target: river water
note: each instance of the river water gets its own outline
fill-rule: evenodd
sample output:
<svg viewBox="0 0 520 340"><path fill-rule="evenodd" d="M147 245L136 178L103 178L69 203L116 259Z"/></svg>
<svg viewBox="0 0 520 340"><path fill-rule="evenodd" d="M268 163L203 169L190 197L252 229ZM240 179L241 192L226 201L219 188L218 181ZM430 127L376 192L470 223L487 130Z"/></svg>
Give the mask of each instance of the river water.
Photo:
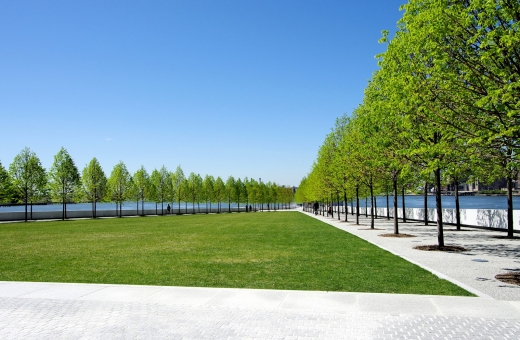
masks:
<svg viewBox="0 0 520 340"><path fill-rule="evenodd" d="M488 209L492 210L499 209L507 210L507 196L459 196L460 209ZM424 196L420 195L405 195L405 204L406 208L424 208ZM443 209L455 209L455 196L442 196L442 205ZM377 196L376 206L382 208L386 207L386 196ZM520 196L513 196L513 210L520 210ZM428 208L436 208L435 196L428 196L427 198ZM389 196L389 204L390 208L393 208L393 196ZM402 207L402 196L398 196L398 207ZM360 208L365 206L365 198L360 199ZM370 197L368 200L368 206L370 206ZM350 206L351 198L348 198Z"/></svg>
<svg viewBox="0 0 520 340"><path fill-rule="evenodd" d="M461 196L459 199L461 209L507 209L507 196ZM424 196L420 195L405 195L405 202L406 208L424 208ZM33 212L42 211L60 211L62 207L61 204L51 204L47 205L33 205ZM93 206L89 203L80 203L76 204L68 204L66 209L70 211L75 210L91 210ZM442 196L442 204L444 209L455 209L455 196ZM0 212L21 212L25 209L22 204L17 206L0 206ZM115 203L97 203L97 210L116 210ZM386 196L377 196L376 206L381 208L386 207ZM122 208L124 210L136 210L136 202L124 202ZM520 196L513 196L513 208L520 211ZM428 208L436 208L435 200L435 196L428 196ZM157 204L151 202L145 202L144 209L155 209ZM225 212L228 207L227 202L221 202L221 210ZM389 207L393 208L393 197L389 195ZM365 199L360 199L360 207L365 207ZM398 206L402 207L402 199L400 195L398 198ZM201 211L204 211L206 204L201 202L200 207ZM181 210L186 207L185 203L181 202ZM213 209L217 209L217 204L210 204ZM178 208L178 204L174 203L171 208ZM168 204L166 201L163 206L165 211ZM161 211L161 205L159 202L157 209ZM230 207L236 207L237 203L232 203ZM139 203L139 210L143 209L141 203ZM187 207L191 208L192 204L188 202ZM263 208L268 209L265 203ZM370 198L367 205L370 206ZM242 202L241 207L246 206ZM194 207L197 208L197 203ZM349 200L349 206L351 197Z"/></svg>

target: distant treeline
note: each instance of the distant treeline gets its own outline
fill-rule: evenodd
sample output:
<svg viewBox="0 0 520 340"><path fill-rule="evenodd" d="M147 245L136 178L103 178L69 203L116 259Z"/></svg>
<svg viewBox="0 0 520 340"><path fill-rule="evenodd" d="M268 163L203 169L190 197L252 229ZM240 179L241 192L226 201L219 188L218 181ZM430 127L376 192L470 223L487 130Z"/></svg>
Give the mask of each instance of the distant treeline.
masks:
<svg viewBox="0 0 520 340"><path fill-rule="evenodd" d="M26 146L14 159L7 170L0 164L0 203L21 203L25 205L25 216L27 221L27 207L33 204L49 202L61 202L63 209L62 218L66 219L66 203L92 202L93 216L96 216L96 202L115 202L121 211L121 204L126 201L141 201L143 206L145 201L161 203L168 202L181 204L181 202L200 203L218 203L220 212L222 203L235 203L249 205L260 205L269 204L273 207L292 203L294 196L292 188L280 186L273 182L266 183L247 178L241 179L230 176L225 180L208 175L202 176L193 172L186 176L179 165L173 173L163 166L159 170L155 169L149 174L143 165L133 175L128 171L124 163L119 161L113 168L108 178L96 158L92 159L88 165L80 172L66 149L62 148L54 157L54 162L49 170L44 169L35 153Z"/></svg>

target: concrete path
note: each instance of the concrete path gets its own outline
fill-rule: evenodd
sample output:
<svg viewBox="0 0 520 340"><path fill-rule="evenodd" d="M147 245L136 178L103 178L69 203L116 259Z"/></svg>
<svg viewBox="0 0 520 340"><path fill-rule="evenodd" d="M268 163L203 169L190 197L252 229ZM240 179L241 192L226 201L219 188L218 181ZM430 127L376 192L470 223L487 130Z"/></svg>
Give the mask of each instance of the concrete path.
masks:
<svg viewBox="0 0 520 340"><path fill-rule="evenodd" d="M476 339L520 339L520 303L516 294L502 294L493 279L479 280L474 278L487 278L489 269L480 265L494 263L496 257L512 258L512 269L518 268L518 258L508 252L517 252L517 240L509 241L511 249L505 246L497 253L491 251L496 245L471 249L470 255L459 255L447 258L450 264L438 265L423 254L438 256L434 252L408 251L410 245L435 243L428 230L413 224L403 224L400 232L419 235L412 244L411 239L396 239L376 236L388 230L367 231L365 227L321 217L319 219L375 242L387 249L411 260L445 277L452 272L451 262L459 262L459 268L466 272L474 270L473 276L465 274L448 279L461 283L482 296L476 298L410 295L232 289L112 285L10 282L0 282L0 339L317 339L431 339L435 338ZM474 245L482 244L480 231L463 232L474 236ZM388 229L389 223L378 219L377 229ZM504 290L516 292L516 288L506 285ZM472 241L469 235L466 241L456 239L458 244ZM470 261L477 257L489 262ZM447 237L450 244L452 235Z"/></svg>

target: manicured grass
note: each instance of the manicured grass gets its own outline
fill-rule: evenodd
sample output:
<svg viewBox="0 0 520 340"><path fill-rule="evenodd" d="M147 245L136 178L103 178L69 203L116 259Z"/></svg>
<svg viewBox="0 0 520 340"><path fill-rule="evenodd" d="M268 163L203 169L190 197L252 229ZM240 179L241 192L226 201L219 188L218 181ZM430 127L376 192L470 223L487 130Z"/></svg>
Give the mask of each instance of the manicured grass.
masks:
<svg viewBox="0 0 520 340"><path fill-rule="evenodd" d="M358 238L297 212L261 213L153 217L0 224L0 281L68 282L217 287L367 292L446 295L472 295L461 288Z"/></svg>

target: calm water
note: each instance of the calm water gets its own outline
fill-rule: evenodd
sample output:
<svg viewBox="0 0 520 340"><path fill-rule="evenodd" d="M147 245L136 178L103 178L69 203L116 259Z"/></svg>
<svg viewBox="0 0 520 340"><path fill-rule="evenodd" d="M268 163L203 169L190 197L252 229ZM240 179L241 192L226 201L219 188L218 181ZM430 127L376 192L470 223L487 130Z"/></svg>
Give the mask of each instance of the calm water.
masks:
<svg viewBox="0 0 520 340"><path fill-rule="evenodd" d="M459 196L460 209L507 209L507 196ZM405 195L405 204L406 208L424 208L424 196L418 195ZM455 209L455 196L442 196L442 207L448 209ZM386 207L386 196L377 196L376 206L382 208ZM520 210L520 196L513 196L513 210ZM435 196L428 196L428 208L436 208ZM398 196L398 207L402 207L402 197ZM389 196L389 203L391 209L393 206L393 197ZM360 207L365 207L365 199L360 199ZM370 206L370 198L368 201L368 206Z"/></svg>

